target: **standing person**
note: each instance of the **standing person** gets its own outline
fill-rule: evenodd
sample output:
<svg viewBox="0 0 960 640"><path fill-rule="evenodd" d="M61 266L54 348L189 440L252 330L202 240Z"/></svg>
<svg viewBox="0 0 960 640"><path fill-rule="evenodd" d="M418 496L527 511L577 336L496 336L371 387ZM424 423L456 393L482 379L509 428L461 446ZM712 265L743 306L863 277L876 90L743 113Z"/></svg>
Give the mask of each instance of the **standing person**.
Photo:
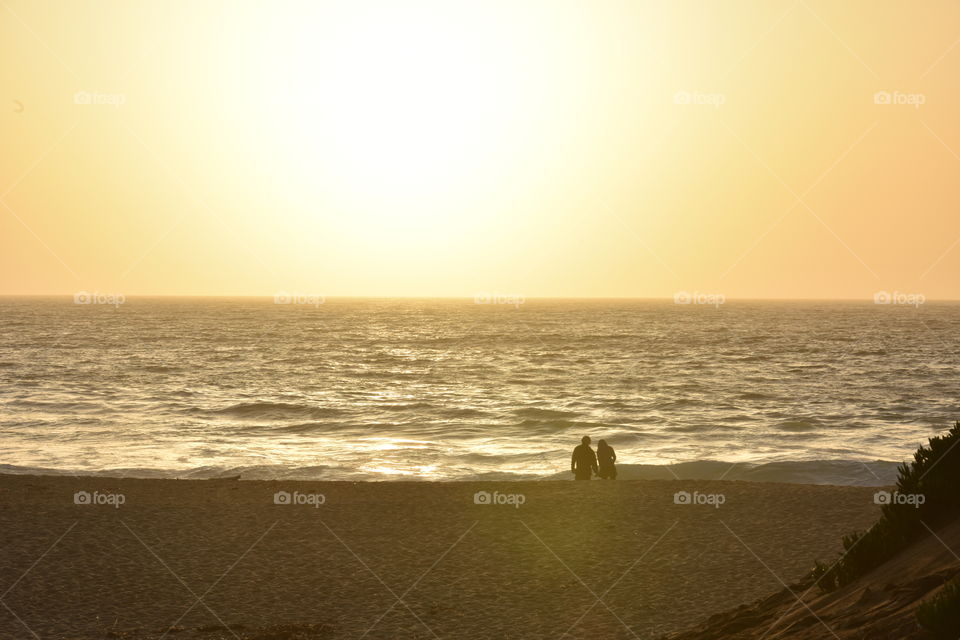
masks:
<svg viewBox="0 0 960 640"><path fill-rule="evenodd" d="M616 456L614 449L607 444L605 440L600 440L596 452L599 469L598 474L601 479L616 479L617 475L617 471L615 466Z"/></svg>
<svg viewBox="0 0 960 640"><path fill-rule="evenodd" d="M598 468L596 455L590 445L591 440L589 436L584 436L581 441L581 444L574 449L571 461L571 470L575 475L575 480L590 480L592 475L597 472Z"/></svg>

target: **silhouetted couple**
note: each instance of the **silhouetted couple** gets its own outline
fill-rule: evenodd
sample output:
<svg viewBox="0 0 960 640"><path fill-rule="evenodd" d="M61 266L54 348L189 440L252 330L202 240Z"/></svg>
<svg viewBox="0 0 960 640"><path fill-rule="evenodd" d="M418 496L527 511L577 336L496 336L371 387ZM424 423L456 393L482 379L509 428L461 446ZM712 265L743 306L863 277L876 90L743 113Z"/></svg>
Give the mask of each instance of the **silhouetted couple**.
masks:
<svg viewBox="0 0 960 640"><path fill-rule="evenodd" d="M575 480L590 480L594 474L603 479L615 479L617 474L615 466L616 455L613 449L603 440L599 441L596 453L590 446L591 440L589 436L583 436L581 444L574 449L571 461L571 470L575 475Z"/></svg>

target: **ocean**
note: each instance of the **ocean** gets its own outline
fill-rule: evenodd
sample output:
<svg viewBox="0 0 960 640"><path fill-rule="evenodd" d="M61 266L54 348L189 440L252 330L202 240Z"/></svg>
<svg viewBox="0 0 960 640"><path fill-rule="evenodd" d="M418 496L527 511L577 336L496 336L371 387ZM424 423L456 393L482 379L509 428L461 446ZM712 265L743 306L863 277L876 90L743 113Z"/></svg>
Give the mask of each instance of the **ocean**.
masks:
<svg viewBox="0 0 960 640"><path fill-rule="evenodd" d="M528 480L570 478L569 455L583 435L606 440L617 452L621 478L703 477L880 486L894 481L897 464L960 417L960 304L930 302L914 306L848 302L727 301L712 305L653 300L544 300L492 296L478 300L418 299L226 298L131 298L119 300L58 298L0 298L0 471L168 477L296 478L342 480Z"/></svg>

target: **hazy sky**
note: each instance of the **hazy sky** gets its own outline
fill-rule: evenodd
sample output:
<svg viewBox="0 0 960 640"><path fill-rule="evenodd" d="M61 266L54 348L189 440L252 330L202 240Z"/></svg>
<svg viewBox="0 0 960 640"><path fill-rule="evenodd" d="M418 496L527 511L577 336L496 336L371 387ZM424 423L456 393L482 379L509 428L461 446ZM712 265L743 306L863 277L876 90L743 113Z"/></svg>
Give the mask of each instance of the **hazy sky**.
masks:
<svg viewBox="0 0 960 640"><path fill-rule="evenodd" d="M269 294L282 290L330 295L471 295L483 291L539 296L670 296L679 290L722 293L728 297L870 298L877 290L923 293L927 298L960 298L960 2L676 1L292 2L2 0L0 24L0 293Z"/></svg>

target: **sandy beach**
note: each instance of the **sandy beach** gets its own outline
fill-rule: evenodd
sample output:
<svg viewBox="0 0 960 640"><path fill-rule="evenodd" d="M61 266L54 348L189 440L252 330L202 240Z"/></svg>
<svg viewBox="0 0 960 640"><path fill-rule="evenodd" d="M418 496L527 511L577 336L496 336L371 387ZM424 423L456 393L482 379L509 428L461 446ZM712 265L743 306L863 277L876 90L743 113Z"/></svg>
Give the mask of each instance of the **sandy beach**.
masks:
<svg viewBox="0 0 960 640"><path fill-rule="evenodd" d="M799 579L815 560L836 557L842 534L869 526L879 513L870 488L736 482L665 481L478 483L367 483L125 479L0 475L0 526L4 541L0 564L0 638L504 638L652 638L691 627L707 616L768 595ZM688 492L691 504L675 504L676 492Z"/></svg>

